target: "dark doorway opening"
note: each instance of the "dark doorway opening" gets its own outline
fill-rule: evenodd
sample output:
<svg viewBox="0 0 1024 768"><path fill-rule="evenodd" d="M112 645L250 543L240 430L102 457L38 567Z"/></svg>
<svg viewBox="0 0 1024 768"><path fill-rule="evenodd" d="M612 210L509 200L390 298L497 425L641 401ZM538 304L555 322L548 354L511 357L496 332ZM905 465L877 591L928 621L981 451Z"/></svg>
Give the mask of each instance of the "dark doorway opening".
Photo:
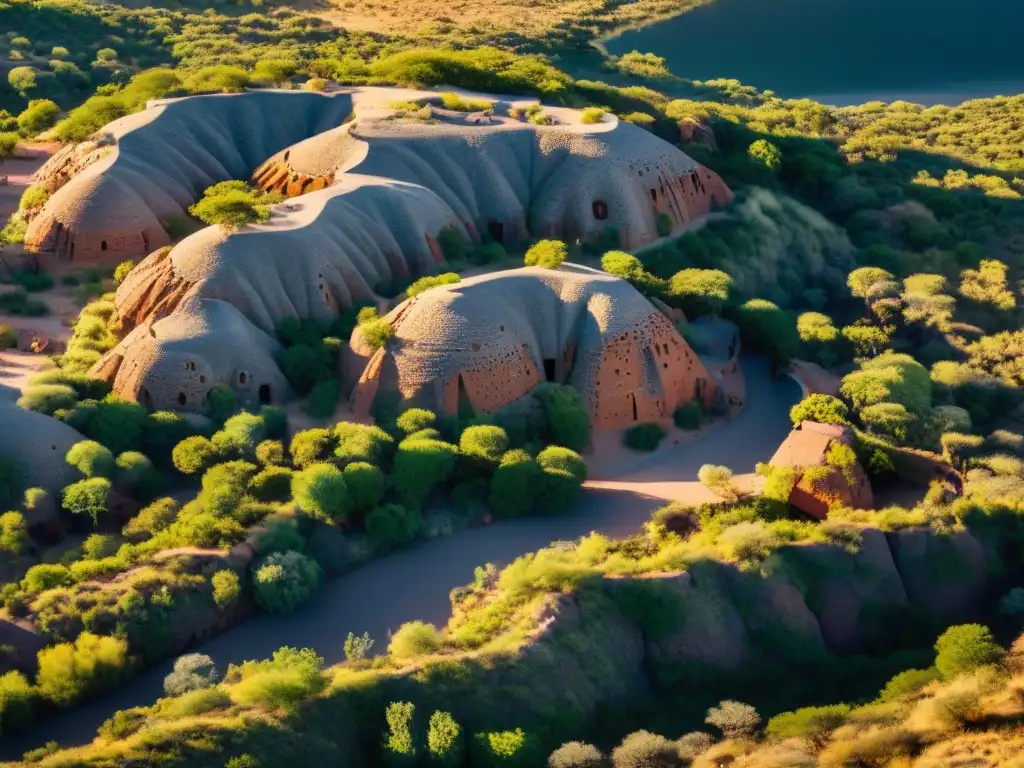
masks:
<svg viewBox="0 0 1024 768"><path fill-rule="evenodd" d="M143 388L142 393L142 398L144 407L149 411L153 411L154 409L151 395L148 389Z"/></svg>
<svg viewBox="0 0 1024 768"><path fill-rule="evenodd" d="M632 409L632 420L637 422L638 418L638 412L637 407L636 398L634 393L630 393L629 397L631 401Z"/></svg>
<svg viewBox="0 0 1024 768"><path fill-rule="evenodd" d="M258 397L260 405L267 405L272 402L271 387L267 384L262 384L258 390Z"/></svg>
<svg viewBox="0 0 1024 768"><path fill-rule="evenodd" d="M487 229L489 237L495 242L500 243L504 243L504 226L503 222L491 221L487 223Z"/></svg>
<svg viewBox="0 0 1024 768"><path fill-rule="evenodd" d="M556 374L555 359L551 358L545 358L543 361L544 372L546 381L551 382L556 382Z"/></svg>
<svg viewBox="0 0 1024 768"><path fill-rule="evenodd" d="M101 242L101 249L102 251L106 251L108 247L107 243L108 242L104 240L102 241Z"/></svg>

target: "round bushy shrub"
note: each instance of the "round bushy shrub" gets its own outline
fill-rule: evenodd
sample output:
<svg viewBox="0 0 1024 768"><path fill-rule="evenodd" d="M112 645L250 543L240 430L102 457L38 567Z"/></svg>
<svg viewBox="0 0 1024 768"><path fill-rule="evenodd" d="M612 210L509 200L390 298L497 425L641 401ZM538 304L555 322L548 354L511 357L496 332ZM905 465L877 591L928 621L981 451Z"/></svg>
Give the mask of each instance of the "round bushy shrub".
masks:
<svg viewBox="0 0 1024 768"><path fill-rule="evenodd" d="M268 440L261 441L256 449L256 459L262 464L266 466L283 466L287 463L284 445L280 440Z"/></svg>
<svg viewBox="0 0 1024 768"><path fill-rule="evenodd" d="M341 470L333 465L325 463L315 463L292 475L291 490L294 501L305 512L328 522L345 520L351 511L352 505L346 482Z"/></svg>
<svg viewBox="0 0 1024 768"><path fill-rule="evenodd" d="M418 508L407 508L397 504L387 504L374 509L366 515L365 525L367 533L375 546L382 547L392 547L404 545L412 541L420 530L422 522Z"/></svg>
<svg viewBox="0 0 1024 768"><path fill-rule="evenodd" d="M27 387L17 402L18 406L27 410L35 411L49 415L60 409L67 409L73 407L78 399L78 395L72 387L61 384L41 384Z"/></svg>
<svg viewBox="0 0 1024 768"><path fill-rule="evenodd" d="M153 465L149 458L137 451L126 451L118 456L116 460L117 471L116 476L118 487L130 493L133 497L143 502L147 502L159 494L163 487L163 478Z"/></svg>
<svg viewBox="0 0 1024 768"><path fill-rule="evenodd" d="M292 439L288 450L296 467L303 468L326 459L335 442L330 430L321 428L314 428L297 432Z"/></svg>
<svg viewBox="0 0 1024 768"><path fill-rule="evenodd" d="M849 410L845 403L837 398L826 394L814 393L792 407L790 411L790 418L794 426L798 426L802 421L806 420L820 423L846 426L850 423L848 419Z"/></svg>
<svg viewBox="0 0 1024 768"><path fill-rule="evenodd" d="M400 498L409 506L419 507L430 495L437 486L446 481L454 469L458 449L453 445L439 440L425 439L407 440L399 445L390 477L391 484Z"/></svg>
<svg viewBox="0 0 1024 768"><path fill-rule="evenodd" d="M219 451L208 438L201 436L191 436L178 443L172 451L172 461L176 469L181 473L190 475L202 473L219 459Z"/></svg>
<svg viewBox="0 0 1024 768"><path fill-rule="evenodd" d="M248 490L249 494L259 501L268 502L286 502L291 496L292 471L285 467L271 465L259 472L249 481Z"/></svg>
<svg viewBox="0 0 1024 768"><path fill-rule="evenodd" d="M539 453L536 460L538 465L545 470L562 470L567 472L576 479L578 484L582 484L587 479L587 466L579 454L572 450L559 446L549 446Z"/></svg>
<svg viewBox="0 0 1024 768"><path fill-rule="evenodd" d="M389 654L399 661L412 659L418 656L435 652L441 647L441 637L434 625L418 621L413 621L404 624L394 633L388 647Z"/></svg>
<svg viewBox="0 0 1024 768"><path fill-rule="evenodd" d="M294 551L287 551L270 554L255 571L253 575L254 596L257 604L265 610L272 613L289 613L294 611L314 593L321 583L323 572L314 560Z"/></svg>
<svg viewBox="0 0 1024 768"><path fill-rule="evenodd" d="M415 408L410 408L399 415L396 421L396 426L406 434L409 435L435 426L436 416L433 412L425 409Z"/></svg>
<svg viewBox="0 0 1024 768"><path fill-rule="evenodd" d="M556 240L542 240L527 249L523 262L527 266L535 266L552 269L556 268L568 259L568 249L564 242Z"/></svg>
<svg viewBox="0 0 1024 768"><path fill-rule="evenodd" d="M116 463L112 452L97 442L89 440L85 440L77 443L70 448L65 458L66 462L77 469L87 477L101 477L110 478L114 473Z"/></svg>
<svg viewBox="0 0 1024 768"><path fill-rule="evenodd" d="M338 442L337 447L334 452L336 458L344 464L355 462L366 462L383 469L387 469L394 447L394 439L380 427L347 422L341 422L334 426L334 435Z"/></svg>
<svg viewBox="0 0 1024 768"><path fill-rule="evenodd" d="M935 644L936 656L935 665L943 677L948 680L983 666L999 664L1005 651L994 641L991 631L987 627L977 624L967 624L949 628L938 639Z"/></svg>
<svg viewBox="0 0 1024 768"><path fill-rule="evenodd" d="M501 427L490 425L469 426L464 430L460 438L459 447L460 452L482 468L490 469L498 465L504 453L509 449L509 439L507 433Z"/></svg>
<svg viewBox="0 0 1024 768"><path fill-rule="evenodd" d="M504 454L490 481L489 505L496 515L510 517L526 514L533 509L536 499L538 485L540 481L541 471L536 462L524 449L514 449Z"/></svg>
<svg viewBox="0 0 1024 768"><path fill-rule="evenodd" d="M655 450L666 435L666 431L660 424L652 422L634 425L625 431L624 438L624 444L633 450L649 452Z"/></svg>
<svg viewBox="0 0 1024 768"><path fill-rule="evenodd" d="M266 425L261 417L247 412L242 412L232 416L225 421L221 429L212 436L212 444L224 455L229 455L233 453L245 458L253 458L258 444L266 438Z"/></svg>
<svg viewBox="0 0 1024 768"><path fill-rule="evenodd" d="M353 511L360 512L365 512L375 507L384 496L386 481L385 475L376 467L366 462L354 462L346 466L343 473Z"/></svg>

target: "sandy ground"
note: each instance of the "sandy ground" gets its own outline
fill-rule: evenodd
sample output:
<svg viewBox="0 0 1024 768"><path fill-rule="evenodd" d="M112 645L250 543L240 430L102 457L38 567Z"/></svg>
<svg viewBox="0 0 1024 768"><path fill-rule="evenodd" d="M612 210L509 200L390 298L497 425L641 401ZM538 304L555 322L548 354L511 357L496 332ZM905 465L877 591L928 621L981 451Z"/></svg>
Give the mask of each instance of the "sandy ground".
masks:
<svg viewBox="0 0 1024 768"><path fill-rule="evenodd" d="M26 188L31 185L33 175L46 161L55 149L51 144L24 144L19 147L18 154L14 157L4 159L0 164L0 178L7 176L8 183L0 187L0 222L5 224L11 214L17 211L20 199Z"/></svg>
<svg viewBox="0 0 1024 768"><path fill-rule="evenodd" d="M794 360L790 367L789 373L806 388L809 394L817 393L838 396L841 379L834 374L815 363L806 361Z"/></svg>
<svg viewBox="0 0 1024 768"><path fill-rule="evenodd" d="M46 356L12 350L2 350L0 354L0 386L12 388L20 392L24 391L28 379L40 371L52 367L52 362Z"/></svg>

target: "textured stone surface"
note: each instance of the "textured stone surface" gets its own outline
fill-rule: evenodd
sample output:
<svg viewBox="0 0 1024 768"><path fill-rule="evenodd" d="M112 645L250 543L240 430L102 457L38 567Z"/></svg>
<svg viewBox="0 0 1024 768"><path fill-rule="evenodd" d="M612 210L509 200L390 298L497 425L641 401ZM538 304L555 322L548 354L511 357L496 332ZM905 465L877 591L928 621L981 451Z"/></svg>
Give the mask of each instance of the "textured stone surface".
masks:
<svg viewBox="0 0 1024 768"><path fill-rule="evenodd" d="M64 457L74 444L84 439L82 434L64 423L43 414L25 410L17 406L11 393L0 391L0 458L11 460L18 473L18 492L33 487L42 488L58 499L61 491L66 485L81 479L81 475L64 461Z"/></svg>
<svg viewBox="0 0 1024 768"><path fill-rule="evenodd" d="M713 378L667 318L627 282L596 270L567 263L556 270L532 267L495 273L432 289L398 306L387 317L397 334L380 353L372 353L358 328L354 333L347 359L354 410L366 411L378 391L397 391L403 398L442 412L456 413L463 398L477 411L493 412L521 398L545 379L570 384L584 395L595 427L621 427L671 416L676 408L698 396L709 403L716 391Z"/></svg>
<svg viewBox="0 0 1024 768"><path fill-rule="evenodd" d="M659 226L677 233L733 198L718 177L651 133L608 116L599 124L583 125L576 110L545 107L554 124L539 126L508 118L434 110L429 122L406 119L391 106L396 100L437 99L437 93L383 88L359 88L328 94L265 92L171 100L112 123L81 150L62 153L40 173L57 191L33 223L27 240L34 249L52 248L60 258L118 259L162 247L169 241L160 223L184 210L210 183L250 175L264 187L293 197L274 208L270 221L230 231L216 225L196 232L171 249L161 248L142 262L118 289L116 318L130 334L94 368L93 374L113 381L117 394L148 401L153 407L197 408L213 385L227 382L246 400L254 396L239 385L238 368L244 364L275 401L287 388L271 373L274 345L266 338L285 317L331 319L360 300L375 299L374 286L383 281L433 272L443 258L436 236L451 227L468 243L479 241L481 232L508 244L534 237L557 237L572 241L607 237L612 229L627 249L657 239ZM695 377L667 361L645 359L644 347L671 356L682 341L661 315L630 320L615 319L619 304L598 310L593 296L589 313L616 330L603 335L604 361L588 360L583 381L594 412L617 424L669 415ZM529 369L530 357L520 349L496 368L466 370L464 380L483 410L491 410L529 391L516 372ZM646 397L629 400L621 384L596 384L629 374L644 378ZM532 383L542 379L542 355L533 355ZM568 341L556 354L561 360L577 342ZM210 302L226 303L237 312L204 306ZM487 311L464 319L484 324ZM529 102L510 98L497 108ZM388 360L374 363L387 376ZM238 360L241 349L254 360ZM212 312L225 322L209 323Z"/></svg>

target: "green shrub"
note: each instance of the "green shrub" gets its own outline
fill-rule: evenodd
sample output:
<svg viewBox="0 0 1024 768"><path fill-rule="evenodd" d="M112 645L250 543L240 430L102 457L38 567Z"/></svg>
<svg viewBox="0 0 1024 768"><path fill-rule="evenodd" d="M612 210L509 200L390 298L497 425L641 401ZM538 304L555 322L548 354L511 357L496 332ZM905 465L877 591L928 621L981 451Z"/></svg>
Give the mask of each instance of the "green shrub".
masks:
<svg viewBox="0 0 1024 768"><path fill-rule="evenodd" d="M490 470L497 466L509 446L509 439L505 430L500 427L491 425L468 426L462 433L459 443L459 452L478 466Z"/></svg>
<svg viewBox="0 0 1024 768"><path fill-rule="evenodd" d="M305 512L327 522L338 522L346 520L352 510L352 503L343 472L333 465L325 463L315 463L293 474L291 481L291 490L294 501Z"/></svg>
<svg viewBox="0 0 1024 768"><path fill-rule="evenodd" d="M135 538L148 538L170 526L176 519L179 509L178 503L173 498L162 498L153 502L141 510L138 515L127 523L123 531L124 535Z"/></svg>
<svg viewBox="0 0 1024 768"><path fill-rule="evenodd" d="M514 730L484 733L477 733L474 738L472 763L486 768L500 768L504 766L514 766L524 768L534 768L539 765L543 759L538 745L534 737L527 735L520 727Z"/></svg>
<svg viewBox="0 0 1024 768"><path fill-rule="evenodd" d="M729 299L734 280L722 270L690 268L678 272L672 277L669 286L669 294L682 308L689 319L704 314L719 312Z"/></svg>
<svg viewBox="0 0 1024 768"><path fill-rule="evenodd" d="M71 447L65 457L66 462L87 477L102 477L109 478L113 476L116 465L114 456L108 449L96 442L86 440L77 443Z"/></svg>
<svg viewBox="0 0 1024 768"><path fill-rule="evenodd" d="M938 639L935 644L936 656L935 665L944 679L949 680L983 666L999 664L1003 657L1003 650L994 640L990 630L980 624L967 624L949 628Z"/></svg>
<svg viewBox="0 0 1024 768"><path fill-rule="evenodd" d="M73 514L82 515L87 515L92 519L94 526L98 525L99 516L106 514L109 508L112 486L109 480L97 477L76 482L64 488L62 495L62 504L65 509Z"/></svg>
<svg viewBox="0 0 1024 768"><path fill-rule="evenodd" d="M158 411L148 414L143 437L143 452L157 464L163 466L172 461L172 453L175 446L182 441L194 434L197 430L180 414L169 411Z"/></svg>
<svg viewBox="0 0 1024 768"><path fill-rule="evenodd" d="M774 172L782 165L782 153L776 145L764 139L759 139L751 144L748 148L747 153L750 158L762 165L770 171Z"/></svg>
<svg viewBox="0 0 1024 768"><path fill-rule="evenodd" d="M504 454L490 481L489 505L496 514L502 517L520 516L533 510L541 477L541 471L536 462L524 449L514 449Z"/></svg>
<svg viewBox="0 0 1024 768"><path fill-rule="evenodd" d="M37 185L31 185L25 190L20 199L19 204L19 211L30 211L42 208L48 200L50 196L45 187ZM32 290L28 285L22 285L28 290ZM32 275L35 273L24 273Z"/></svg>
<svg viewBox="0 0 1024 768"><path fill-rule="evenodd" d="M340 382L334 378L330 378L315 384L309 395L306 405L306 411L311 417L320 419L332 416L336 408L340 395Z"/></svg>
<svg viewBox="0 0 1024 768"><path fill-rule="evenodd" d="M31 685L20 671L10 671L0 675L0 734L9 732L26 726L32 721L36 692Z"/></svg>
<svg viewBox="0 0 1024 768"><path fill-rule="evenodd" d="M328 457L330 451L334 444L334 438L330 430L321 428L314 428L298 432L293 436L289 448L293 463L300 469L322 461Z"/></svg>
<svg viewBox="0 0 1024 768"><path fill-rule="evenodd" d="M781 713L770 719L765 728L765 734L774 739L783 740L792 738L808 740L819 749L825 744L832 732L844 724L851 710L850 706L845 704L802 708L794 711Z"/></svg>
<svg viewBox="0 0 1024 768"><path fill-rule="evenodd" d="M398 661L407 661L422 655L434 653L440 649L442 643L441 638L434 625L418 621L404 623L393 635L388 647L388 653Z"/></svg>
<svg viewBox="0 0 1024 768"><path fill-rule="evenodd" d="M136 451L126 451L118 456L116 460L116 478L118 486L140 501L147 502L160 493L163 488L163 477L144 454Z"/></svg>
<svg viewBox="0 0 1024 768"><path fill-rule="evenodd" d="M265 558L253 574L254 597L258 605L270 613L291 613L311 597L322 581L323 572L315 561L295 551L272 553Z"/></svg>
<svg viewBox="0 0 1024 768"><path fill-rule="evenodd" d="M212 436L211 440L221 455L226 456L233 454L248 459L255 457L256 448L267 436L266 426L262 417L245 412L240 412L225 420L221 429Z"/></svg>
<svg viewBox="0 0 1024 768"><path fill-rule="evenodd" d="M594 124L602 122L607 113L606 110L596 107L587 107L581 112L580 119L581 123L586 124Z"/></svg>
<svg viewBox="0 0 1024 768"><path fill-rule="evenodd" d="M792 407L790 411L790 418L794 426L798 426L803 420L812 421L820 423L846 426L850 423L848 419L849 410L845 403L835 397L829 395L814 393Z"/></svg>
<svg viewBox="0 0 1024 768"><path fill-rule="evenodd" d="M407 440L399 444L389 481L399 498L409 506L417 507L427 500L433 490L448 479L455 467L455 461L458 449L453 445L439 440L425 439Z"/></svg>
<svg viewBox="0 0 1024 768"><path fill-rule="evenodd" d="M586 406L581 395L572 387L549 383L545 383L537 387L531 394L543 404L546 421L546 442L562 446L578 452L586 450L590 441L590 423Z"/></svg>
<svg viewBox="0 0 1024 768"><path fill-rule="evenodd" d="M30 594L37 594L44 591L68 584L71 580L71 575L69 570L66 566L58 564L37 564L27 570L21 582L21 588Z"/></svg>
<svg viewBox="0 0 1024 768"><path fill-rule="evenodd" d="M652 422L634 425L625 431L623 439L625 445L633 450L642 451L654 451L666 435L666 431L660 424Z"/></svg>
<svg viewBox="0 0 1024 768"><path fill-rule="evenodd" d="M366 343L374 350L382 349L395 337L395 331L392 325L384 318L377 318L360 324L359 328Z"/></svg>
<svg viewBox="0 0 1024 768"><path fill-rule="evenodd" d="M436 415L431 411L425 409L415 408L410 408L401 413L396 420L396 426L407 435L410 435L417 432L434 427L436 422Z"/></svg>
<svg viewBox="0 0 1024 768"><path fill-rule="evenodd" d="M385 475L377 467L365 462L354 462L344 467L343 474L353 511L361 513L367 512L378 504L384 496L386 483Z"/></svg>
<svg viewBox="0 0 1024 768"><path fill-rule="evenodd" d="M282 442L278 440L263 440L257 445L255 454L258 461L266 467L279 466L284 466L287 462L285 448Z"/></svg>
<svg viewBox="0 0 1024 768"><path fill-rule="evenodd" d="M788 363L796 353L799 346L799 339L794 318L775 304L764 299L751 299L739 307L736 318L745 347L749 349L769 356L775 365L780 366Z"/></svg>
<svg viewBox="0 0 1024 768"><path fill-rule="evenodd" d="M302 551L306 545L306 541L299 532L293 519L285 518L271 521L264 530L258 533L255 539L255 545L256 553L262 556L277 552Z"/></svg>
<svg viewBox="0 0 1024 768"><path fill-rule="evenodd" d="M209 439L201 436L191 436L178 443L172 451L172 461L176 469L184 474L192 475L204 472L218 460L220 455L218 450Z"/></svg>
<svg viewBox="0 0 1024 768"><path fill-rule="evenodd" d="M299 649L284 647L275 652L271 660L249 661L237 667L230 667L226 676L227 681L239 680L229 689L233 702L246 706L259 706L271 711L282 709L291 712L306 700L322 691L326 687L327 679L321 670L323 660L313 649Z"/></svg>
<svg viewBox="0 0 1024 768"><path fill-rule="evenodd" d="M700 428L703 420L703 411L699 401L693 400L677 408L673 415L673 422L677 428L685 430L695 430Z"/></svg>
<svg viewBox="0 0 1024 768"><path fill-rule="evenodd" d="M430 718L427 735L427 747L430 764L446 768L456 768L463 763L465 745L461 727L449 712L435 711Z"/></svg>
<svg viewBox="0 0 1024 768"><path fill-rule="evenodd" d="M760 723L760 717L754 708L747 704L732 700L724 700L717 705L709 708L705 722L719 729L726 738L749 738L755 733Z"/></svg>
<svg viewBox="0 0 1024 768"><path fill-rule="evenodd" d="M249 494L258 501L267 502L284 502L289 500L291 496L291 488L293 471L285 467L270 465L259 472L249 481L248 490Z"/></svg>
<svg viewBox="0 0 1024 768"><path fill-rule="evenodd" d="M206 414L214 423L221 424L238 412L239 408L236 395L232 389L225 385L220 385L207 392Z"/></svg>
<svg viewBox="0 0 1024 768"><path fill-rule="evenodd" d="M50 415L60 409L65 409L73 407L78 399L77 393L70 386L58 384L42 384L27 387L17 401L17 405L22 408Z"/></svg>
<svg viewBox="0 0 1024 768"><path fill-rule="evenodd" d="M419 295L429 289L437 286L454 284L460 282L460 276L456 273L451 272L442 274L420 278L411 284L406 290L406 294L409 299Z"/></svg>
<svg viewBox="0 0 1024 768"><path fill-rule="evenodd" d="M334 455L340 463L365 462L384 469L390 464L390 459L395 447L393 438L380 427L347 422L341 422L334 426L334 435L338 442Z"/></svg>
<svg viewBox="0 0 1024 768"><path fill-rule="evenodd" d="M888 702L916 692L928 684L940 679L939 671L935 667L927 669L909 669L898 674L889 680L879 695L879 701Z"/></svg>
<svg viewBox="0 0 1024 768"><path fill-rule="evenodd" d="M385 709L385 716L388 727L384 734L383 755L385 766L414 766L417 762L416 757L417 751L414 743L413 732L413 722L415 707L411 702L393 702Z"/></svg>
<svg viewBox="0 0 1024 768"><path fill-rule="evenodd" d="M538 465L544 470L561 470L566 472L576 480L578 484L582 484L587 478L587 467L585 462L575 451L559 446L549 446L539 453L536 460Z"/></svg>
<svg viewBox="0 0 1024 768"><path fill-rule="evenodd" d="M213 596L215 604L219 607L223 608L233 603L239 595L241 590L238 576L234 571L225 569L214 573L211 578L211 584L213 588Z"/></svg>
<svg viewBox="0 0 1024 768"><path fill-rule="evenodd" d="M216 464L205 472L201 480L201 489L196 500L203 510L219 517L228 517L234 514L243 501L250 481L257 471L257 466L249 462L238 460Z"/></svg>
<svg viewBox="0 0 1024 768"><path fill-rule="evenodd" d="M563 241L553 240L542 240L530 247L525 254L524 261L525 266L534 266L551 269L555 269L568 259L568 249Z"/></svg>
<svg viewBox="0 0 1024 768"><path fill-rule="evenodd" d="M387 504L375 508L366 515L365 524L367 533L372 543L377 547L395 547L407 544L414 540L420 529L422 522L418 508L407 508L397 504Z"/></svg>
<svg viewBox="0 0 1024 768"><path fill-rule="evenodd" d="M569 510L579 498L581 486L581 481L571 473L562 469L544 469L541 474L538 490L538 506L545 512L549 514L560 514Z"/></svg>
<svg viewBox="0 0 1024 768"><path fill-rule="evenodd" d="M0 514L0 552L5 552L14 556L18 556L25 552L31 543L29 535L27 522L22 512L11 511Z"/></svg>
<svg viewBox="0 0 1024 768"><path fill-rule="evenodd" d="M37 688L41 696L57 706L69 706L85 696L99 692L116 684L126 674L130 662L127 643L124 639L113 637L103 637L84 631L73 643L63 643L43 649L38 654Z"/></svg>

